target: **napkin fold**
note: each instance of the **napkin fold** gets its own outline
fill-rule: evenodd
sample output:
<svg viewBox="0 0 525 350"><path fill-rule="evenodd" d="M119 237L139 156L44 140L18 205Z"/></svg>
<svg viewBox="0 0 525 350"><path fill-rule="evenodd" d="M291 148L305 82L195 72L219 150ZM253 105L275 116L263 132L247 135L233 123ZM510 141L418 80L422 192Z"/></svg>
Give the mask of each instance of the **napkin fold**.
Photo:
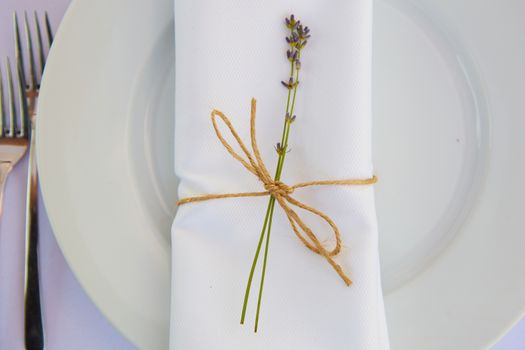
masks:
<svg viewBox="0 0 525 350"><path fill-rule="evenodd" d="M286 51L284 18L293 13L311 28L312 37L302 55L302 67L296 105L297 119L291 131L290 142L291 152L287 157L282 179L286 184L323 179L367 178L373 175L371 159L371 46L372 0L175 0L176 93L175 100L175 171L180 180L178 198L202 194L255 191L264 190L261 183L226 152L215 135L210 119L212 109L219 109L228 116L245 142L249 144L249 118L251 97L257 98L257 136L263 159L273 174L277 158L273 145L280 140L287 92L279 83L290 75ZM256 350L389 349L379 270L377 229L372 186L325 186L298 190L293 194L297 199L328 214L340 228L344 247L337 260L349 274L354 283L348 288L324 258L309 251L295 236L286 217L278 206L275 210L258 333L253 332L261 262L255 274L245 326L239 324L246 282L264 218L268 197L224 199L188 204L179 208L172 227L172 262L171 349L178 350ZM317 218L299 211L301 216L327 246L333 243L329 227Z"/></svg>

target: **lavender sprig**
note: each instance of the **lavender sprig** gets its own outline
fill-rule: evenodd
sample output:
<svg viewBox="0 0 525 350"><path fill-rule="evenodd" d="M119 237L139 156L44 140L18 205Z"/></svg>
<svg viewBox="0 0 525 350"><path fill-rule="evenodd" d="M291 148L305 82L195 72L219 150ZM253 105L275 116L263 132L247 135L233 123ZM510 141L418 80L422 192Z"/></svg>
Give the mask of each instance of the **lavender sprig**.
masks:
<svg viewBox="0 0 525 350"><path fill-rule="evenodd" d="M288 91L284 124L281 141L277 143L275 148L278 155L278 158L274 181L280 181L284 165L285 157L288 151L288 143L291 126L296 119L294 112L297 90L299 83L299 72L301 68L301 52L307 44L307 41L310 37L310 29L304 25L292 15L285 19L285 25L290 31L289 35L285 39L289 46L286 52L286 56L290 64L290 75L287 81L281 81L281 83ZM275 204L275 199L272 195L269 200L264 222L251 268L245 293L240 323L244 324L248 300L254 273L259 257L263 241L266 240L265 245L261 278L258 298L254 331L257 332L266 270L271 229Z"/></svg>

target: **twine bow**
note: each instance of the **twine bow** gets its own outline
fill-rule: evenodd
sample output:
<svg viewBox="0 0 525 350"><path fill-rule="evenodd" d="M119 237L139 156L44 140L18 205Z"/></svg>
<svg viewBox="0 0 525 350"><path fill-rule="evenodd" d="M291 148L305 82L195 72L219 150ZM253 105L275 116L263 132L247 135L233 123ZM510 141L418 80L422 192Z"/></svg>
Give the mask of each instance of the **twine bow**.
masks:
<svg viewBox="0 0 525 350"><path fill-rule="evenodd" d="M322 180L318 181L304 182L289 186L280 181L276 181L270 176L269 172L262 159L256 140L256 100L252 98L251 105L250 128L251 146L254 153L250 152L236 131L228 117L218 110L212 110L211 117L216 135L228 152L263 183L265 191L216 194L210 194L184 198L176 202L179 206L190 203L215 199L265 196L269 195L274 197L286 214L294 232L307 248L325 258L347 285L353 283L342 268L333 258L340 253L342 242L339 229L332 219L324 213L295 199L291 196L295 189L313 186L328 185L369 185L377 182L377 176L365 179ZM295 206L307 211L323 219L332 229L335 239L335 245L331 250L324 247L315 234L290 206ZM217 122L218 116L228 128L240 147L246 158L237 153L225 139L219 129Z"/></svg>

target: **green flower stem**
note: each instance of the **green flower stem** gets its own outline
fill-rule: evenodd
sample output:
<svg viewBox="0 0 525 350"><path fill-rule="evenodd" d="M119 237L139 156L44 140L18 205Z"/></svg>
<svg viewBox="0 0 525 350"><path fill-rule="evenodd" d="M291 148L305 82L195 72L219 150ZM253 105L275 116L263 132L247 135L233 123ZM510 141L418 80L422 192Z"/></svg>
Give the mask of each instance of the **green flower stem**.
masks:
<svg viewBox="0 0 525 350"><path fill-rule="evenodd" d="M253 261L251 267L249 276L246 288L245 293L240 323L244 325L247 308L248 301L254 274L264 239L265 238L266 228L269 226L271 227L271 220L268 218L273 217L273 213L275 201L275 197L271 197L268 204L264 222ZM292 92L293 91L289 90L287 100L286 113L290 112L289 111ZM284 144L287 128L287 124L290 124L285 120L282 136L282 144ZM294 71L294 61L291 64L291 76ZM261 291L260 293L258 303L258 311L260 307L261 297ZM281 161L281 155L279 155L278 162L278 168ZM265 254L265 263L267 259L267 254ZM266 251L268 246L268 242L267 242L265 250ZM275 179L278 173L276 169ZM262 269L265 270L265 265ZM263 283L261 279L261 286ZM258 319L258 312L257 314L257 321ZM257 324L255 330L255 332L257 328ZM270 225L268 224L270 220Z"/></svg>
<svg viewBox="0 0 525 350"><path fill-rule="evenodd" d="M275 205L275 198L271 197L269 202L271 207L270 215L268 223L268 226L266 238L265 252L264 252L262 272L258 299L257 306L255 324L254 328L254 332L257 332L259 320L261 302L262 300L262 295L265 277L266 268L267 264L268 253L270 237L271 228L273 219L273 213Z"/></svg>
<svg viewBox="0 0 525 350"><path fill-rule="evenodd" d="M248 300L254 273L260 252L265 234L266 229L268 222L269 217L271 208L271 202L269 202L266 214L264 224L260 236L255 254L252 264L246 288L240 323L244 324L247 307Z"/></svg>
<svg viewBox="0 0 525 350"><path fill-rule="evenodd" d="M250 271L245 293L240 323L244 324L249 296L256 266L259 258L263 243L266 239L263 258L263 262L256 313L254 332L257 332L261 306L268 255L271 229L276 198L270 195L264 222ZM274 177L274 181L280 181L284 165L291 125L294 119L292 119L294 110L298 84L299 70L296 66L295 58L290 60L291 62L290 73L291 81L296 83L293 87L289 86L286 108L286 116L283 128L277 164ZM297 50L297 58L299 61L302 46L296 46ZM290 27L291 38L294 33L294 28ZM306 32L302 32L308 35L308 31L306 27ZM293 20L293 14L290 19Z"/></svg>
<svg viewBox="0 0 525 350"><path fill-rule="evenodd" d="M276 171L275 181L279 181L281 179L282 171L284 164L284 162L288 147L288 142L291 124L292 124L289 120L285 120L285 128L283 134L283 139L282 143L283 147L283 151L280 155L278 161L278 165ZM291 106L289 113L290 116L293 116L297 91L298 83L293 90L293 96ZM299 70L296 70L295 82L299 82L298 77L299 79ZM300 58L300 50L298 53L299 60Z"/></svg>
<svg viewBox="0 0 525 350"><path fill-rule="evenodd" d="M260 285L255 321L254 332L257 332L260 313L260 309L267 263L270 235L275 205L275 198L272 196L269 201L269 209L271 206L269 217L265 222L265 227L268 220L266 235L266 241ZM282 138L283 151L279 155L274 181L279 181L281 177L287 148L291 123L287 118L285 121ZM291 117L293 114L297 89L297 83L293 89L293 96L291 106L287 105L287 112ZM298 81L299 70L296 70L295 82ZM292 61L292 75L294 70L294 64ZM289 90L289 97L291 94L291 90Z"/></svg>

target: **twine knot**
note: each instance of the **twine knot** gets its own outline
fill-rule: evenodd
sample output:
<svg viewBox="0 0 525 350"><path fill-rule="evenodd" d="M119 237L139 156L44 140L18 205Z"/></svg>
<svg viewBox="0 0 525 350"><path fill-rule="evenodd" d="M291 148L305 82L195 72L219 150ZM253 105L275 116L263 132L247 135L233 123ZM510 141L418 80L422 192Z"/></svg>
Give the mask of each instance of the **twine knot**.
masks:
<svg viewBox="0 0 525 350"><path fill-rule="evenodd" d="M284 183L280 181L272 181L264 184L265 189L273 196L276 197L278 196L283 197L291 194L294 192L294 188L289 186Z"/></svg>
<svg viewBox="0 0 525 350"><path fill-rule="evenodd" d="M215 199L266 196L272 196L285 213L295 234L309 250L324 257L343 280L349 286L352 282L342 268L333 258L341 252L342 241L339 229L332 219L324 213L297 200L290 195L298 188L325 185L370 185L377 182L377 176L364 179L323 180L299 183L291 186L272 178L261 157L257 143L255 122L256 116L256 100L252 99L251 104L250 127L250 135L253 154L249 151L230 121L221 111L213 110L211 114L211 118L216 135L229 154L241 163L247 170L253 174L263 183L265 191L218 194L211 194L184 198L176 202L178 206L190 203ZM291 206L297 207L309 212L325 221L332 229L336 244L331 248L325 247L313 231L304 222ZM224 138L217 124L217 116L221 119L228 128L240 147L245 157L238 154Z"/></svg>

